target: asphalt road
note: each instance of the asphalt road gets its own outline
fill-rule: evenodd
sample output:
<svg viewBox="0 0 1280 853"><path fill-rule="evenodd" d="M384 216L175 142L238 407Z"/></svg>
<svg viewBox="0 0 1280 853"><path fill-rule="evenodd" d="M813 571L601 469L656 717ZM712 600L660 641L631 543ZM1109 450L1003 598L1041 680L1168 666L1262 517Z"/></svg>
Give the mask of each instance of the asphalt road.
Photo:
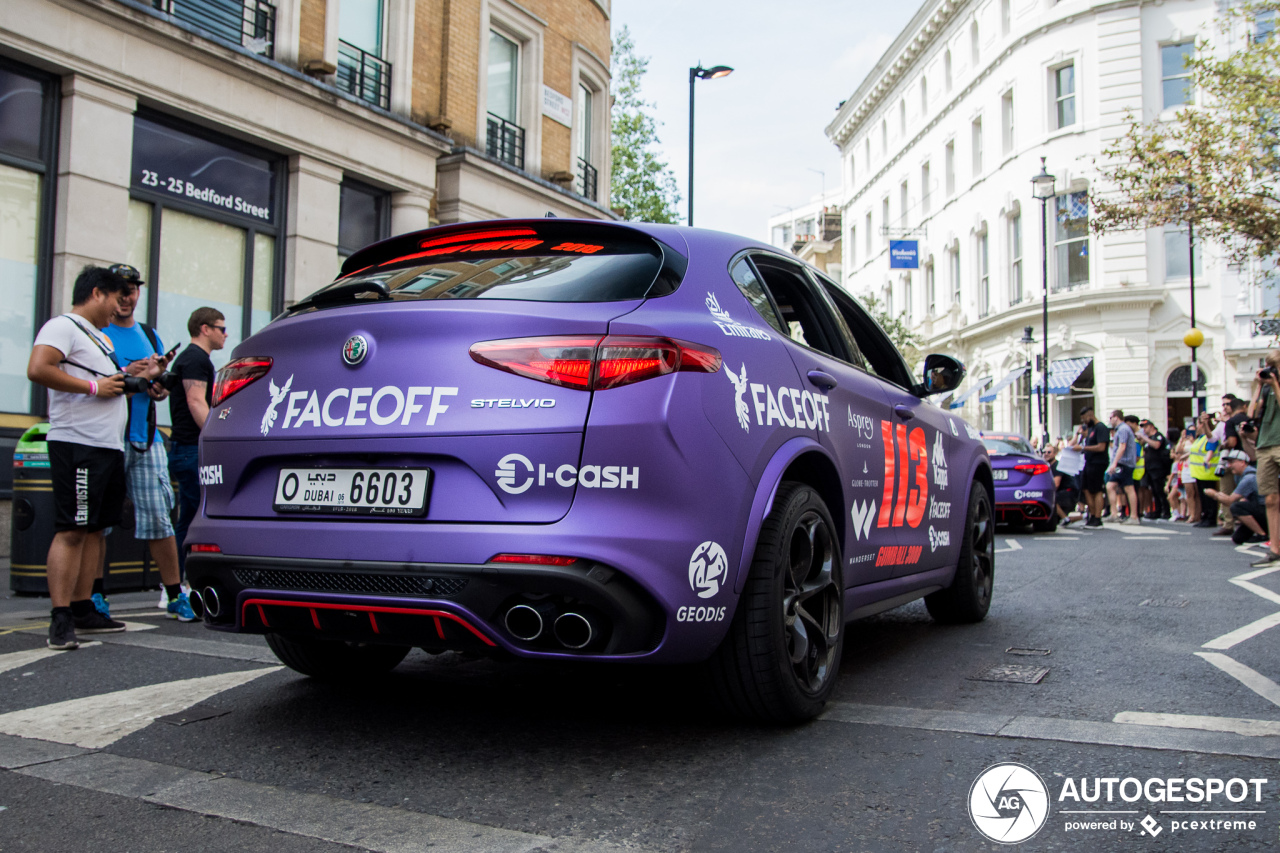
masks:
<svg viewBox="0 0 1280 853"><path fill-rule="evenodd" d="M220 635L162 618L151 593L113 597L113 607L132 629L71 653L45 653L45 600L10 597L0 607L0 851L458 851L965 851L1003 848L978 831L1016 834L1041 821L1023 850L1272 850L1280 839L1280 659L1277 654L1280 571L1260 575L1247 566L1256 554L1180 524L1040 534L1001 530L993 608L984 624L956 627L934 626L919 602L849 626L837 696L821 719L797 728L764 728L727 719L706 696L697 671L536 665L415 652L389 677L360 687L323 685L278 667L261 639ZM1195 789L1195 780L1222 780L1210 802L1157 800L1168 785L1175 796ZM1009 781L1011 770L983 771L1012 761L1039 774L1046 795ZM979 775L978 819L970 818L970 794ZM1039 683L984 679L1037 676Z"/></svg>

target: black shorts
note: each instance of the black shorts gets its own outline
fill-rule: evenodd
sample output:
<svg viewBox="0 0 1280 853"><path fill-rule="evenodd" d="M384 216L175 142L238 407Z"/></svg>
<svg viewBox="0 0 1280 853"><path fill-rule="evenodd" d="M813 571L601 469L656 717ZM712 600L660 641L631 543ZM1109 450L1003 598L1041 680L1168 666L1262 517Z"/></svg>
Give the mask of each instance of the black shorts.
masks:
<svg viewBox="0 0 1280 853"><path fill-rule="evenodd" d="M55 530L83 530L94 532L120 523L127 490L122 451L90 446L71 442L49 441L48 446L54 503L56 508Z"/></svg>
<svg viewBox="0 0 1280 853"><path fill-rule="evenodd" d="M1086 465L1081 474L1082 485L1082 489L1087 492L1092 492L1096 493L1104 491L1104 478L1106 470L1106 463L1095 465Z"/></svg>

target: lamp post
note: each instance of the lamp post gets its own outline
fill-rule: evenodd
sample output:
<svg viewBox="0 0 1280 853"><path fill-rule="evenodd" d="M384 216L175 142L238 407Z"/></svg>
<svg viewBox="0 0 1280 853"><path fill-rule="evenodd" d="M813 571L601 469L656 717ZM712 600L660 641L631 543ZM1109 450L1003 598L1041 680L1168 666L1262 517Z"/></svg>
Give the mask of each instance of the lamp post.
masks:
<svg viewBox="0 0 1280 853"><path fill-rule="evenodd" d="M1017 342L1025 347L1027 354L1027 370L1031 370L1032 362L1031 353L1033 352L1032 348L1036 343L1033 334L1033 327L1029 325L1024 327L1024 336ZM1044 388L1038 389L1038 401L1044 398ZM1030 422L1028 425L1028 434L1031 431ZM1043 450L1044 440L1042 437L1041 449ZM1028 408L1030 408L1030 399L1028 399ZM1028 411L1029 422L1030 420L1030 412ZM1040 409L1039 402L1036 409Z"/></svg>
<svg viewBox="0 0 1280 853"><path fill-rule="evenodd" d="M694 120L695 82L699 79L715 79L728 76L734 69L727 66L715 66L711 68L704 68L700 65L689 69L689 136L687 221L688 226L693 226L694 178Z"/></svg>
<svg viewBox="0 0 1280 853"><path fill-rule="evenodd" d="M1055 195L1055 176L1047 172L1045 165L1046 158L1042 157L1042 166L1040 172L1032 178L1033 196L1041 201L1042 249L1042 339L1043 349L1042 380L1040 398L1040 412L1042 432L1042 443L1047 443L1049 436L1047 411L1048 381L1049 372L1047 323L1048 313L1048 291L1047 218L1047 201Z"/></svg>
<svg viewBox="0 0 1280 853"><path fill-rule="evenodd" d="M1188 173L1185 182L1188 215L1187 220L1189 255L1189 279L1190 291L1189 296L1190 328L1184 337L1184 342L1191 350L1190 378L1194 412L1197 416L1205 412L1205 400L1198 394L1197 385L1199 377L1197 358L1198 347L1203 344L1204 335L1196 326L1195 301L1195 262L1193 214L1194 202L1194 187L1191 177L1191 168L1190 159L1185 151L1176 150L1169 152L1187 164Z"/></svg>

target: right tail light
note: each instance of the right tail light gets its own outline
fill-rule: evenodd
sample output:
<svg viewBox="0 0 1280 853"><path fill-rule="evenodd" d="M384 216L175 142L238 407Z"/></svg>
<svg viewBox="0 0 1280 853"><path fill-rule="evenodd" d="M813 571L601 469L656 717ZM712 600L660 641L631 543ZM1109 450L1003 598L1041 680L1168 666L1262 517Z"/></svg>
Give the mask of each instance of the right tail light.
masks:
<svg viewBox="0 0 1280 853"><path fill-rule="evenodd" d="M269 357L243 357L232 360L216 373L211 405L215 407L240 390L256 381L268 373L274 360Z"/></svg>
<svg viewBox="0 0 1280 853"><path fill-rule="evenodd" d="M711 347L663 337L633 336L545 336L480 342L470 347L470 356L478 363L547 383L583 390L603 390L633 383L679 371L713 373L719 371L722 361L720 353Z"/></svg>

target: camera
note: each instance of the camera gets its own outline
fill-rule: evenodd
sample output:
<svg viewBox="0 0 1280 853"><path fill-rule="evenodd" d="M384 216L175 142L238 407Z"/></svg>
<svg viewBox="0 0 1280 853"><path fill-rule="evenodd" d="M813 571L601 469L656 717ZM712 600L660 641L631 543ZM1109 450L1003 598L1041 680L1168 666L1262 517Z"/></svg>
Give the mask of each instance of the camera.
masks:
<svg viewBox="0 0 1280 853"><path fill-rule="evenodd" d="M1277 373L1274 367L1269 366L1260 370L1258 375L1261 379L1268 380L1273 379L1277 377Z"/></svg>
<svg viewBox="0 0 1280 853"><path fill-rule="evenodd" d="M166 371L154 380L150 380L140 377L127 374L123 375L125 393L147 393L152 383L157 384L171 392L177 389L181 384L180 379L172 373Z"/></svg>

